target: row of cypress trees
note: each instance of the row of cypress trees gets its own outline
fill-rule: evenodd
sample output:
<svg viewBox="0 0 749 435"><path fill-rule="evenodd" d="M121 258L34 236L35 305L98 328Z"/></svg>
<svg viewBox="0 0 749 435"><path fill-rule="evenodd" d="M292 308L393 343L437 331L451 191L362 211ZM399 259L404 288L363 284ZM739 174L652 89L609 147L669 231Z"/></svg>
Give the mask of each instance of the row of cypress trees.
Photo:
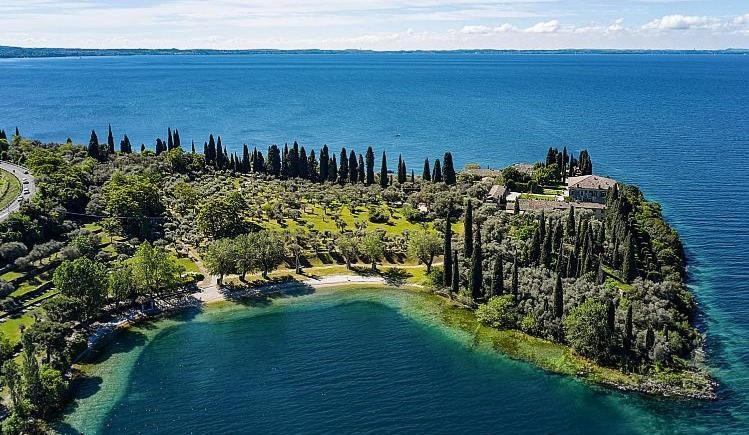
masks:
<svg viewBox="0 0 749 435"><path fill-rule="evenodd" d="M287 144L282 149L275 145L270 145L265 155L256 148L250 151L247 145L243 145L242 156L229 153L220 136L215 139L212 133L203 146L203 154L206 166L221 170L229 170L240 173L261 173L284 179L299 178L322 182L330 182L372 185L375 181L375 157L372 147L367 148L365 155L358 154L353 150L347 151L344 146L339 154L331 153L327 145L323 146L319 153L319 160L314 149L309 152L295 141L291 147ZM426 181L443 182L453 186L456 182L456 174L451 153L447 151L443 158L443 165L436 159L433 173L428 170L422 178ZM96 132L92 130L88 148L88 155L100 161L106 161L110 155L115 153L114 138L109 125L107 143L100 144ZM155 140L155 155L182 147L179 131L169 128L166 143L160 137ZM393 182L389 173L386 153L382 152L379 182L382 187L386 187ZM408 174L405 160L399 155L398 165L395 173L397 182L401 184L407 182ZM132 146L126 134L120 143L120 153L132 153ZM196 151L194 141L190 151L195 155ZM425 168L429 168L428 158L425 162ZM411 171L411 182L416 177ZM145 146L141 144L141 151L145 151Z"/></svg>

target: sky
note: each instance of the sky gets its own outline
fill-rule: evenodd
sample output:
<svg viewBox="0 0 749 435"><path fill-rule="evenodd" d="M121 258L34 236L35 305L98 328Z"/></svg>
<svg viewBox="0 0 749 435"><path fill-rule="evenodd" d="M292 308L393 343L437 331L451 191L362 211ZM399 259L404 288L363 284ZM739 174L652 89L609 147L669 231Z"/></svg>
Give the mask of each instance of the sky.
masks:
<svg viewBox="0 0 749 435"><path fill-rule="evenodd" d="M0 45L31 47L118 48L304 49L308 48L396 50L607 48L618 49L704 49L749 48L749 0L341 0L13 0L1 0L0 5Z"/></svg>

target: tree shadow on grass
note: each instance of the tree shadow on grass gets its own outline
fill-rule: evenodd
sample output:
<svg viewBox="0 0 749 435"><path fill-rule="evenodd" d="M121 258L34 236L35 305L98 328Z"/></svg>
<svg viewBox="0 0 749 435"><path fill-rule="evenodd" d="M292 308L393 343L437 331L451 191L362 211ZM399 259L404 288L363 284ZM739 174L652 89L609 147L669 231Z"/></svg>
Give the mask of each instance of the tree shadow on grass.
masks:
<svg viewBox="0 0 749 435"><path fill-rule="evenodd" d="M413 275L406 271L402 269L396 268L388 268L382 275L384 279L386 284L390 286L399 287L405 284L408 278L412 277Z"/></svg>

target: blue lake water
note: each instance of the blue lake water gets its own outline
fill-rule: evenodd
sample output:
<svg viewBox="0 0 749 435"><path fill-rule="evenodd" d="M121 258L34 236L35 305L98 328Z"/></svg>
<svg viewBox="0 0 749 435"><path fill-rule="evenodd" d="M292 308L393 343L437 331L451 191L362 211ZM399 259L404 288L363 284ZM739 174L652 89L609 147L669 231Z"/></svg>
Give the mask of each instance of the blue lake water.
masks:
<svg viewBox="0 0 749 435"><path fill-rule="evenodd" d="M269 144L296 140L307 146L353 147L361 152L366 145L404 155L409 164L418 169L424 157L437 157L451 149L459 166L472 161L495 167L517 161L542 159L548 145L590 150L595 171L640 185L649 197L662 202L667 219L679 230L690 255L690 273L709 333L708 352L715 376L722 382L721 400L708 404L677 403L636 399L595 390L504 361L465 362L467 368L489 386L475 391L481 402L494 403L501 388L512 388L510 398L523 404L523 412L499 402L493 414L467 406L451 408L468 416L461 428L485 431L522 421L543 433L560 429L545 418L557 408L571 414L562 429L576 431L603 429L592 421L631 421L639 431L749 431L749 239L746 177L749 171L749 55L565 55L351 54L343 55L286 55L0 60L0 128L20 127L24 135L47 141L71 139L85 144L93 127L103 136L110 122L117 137L126 132L134 143L152 144L157 136L165 137L167 126L179 128L184 144L193 139L201 146L209 133L220 134L231 151L246 143L264 148ZM393 339L422 346L418 352L434 349L420 332L407 332L400 318L384 311L377 321L393 323ZM407 353L392 353L392 366L405 368L394 380L401 389L412 389L419 373ZM310 407L306 391L295 401L294 385L273 385L268 397L287 398L281 407ZM371 403L340 361L333 359L332 366L340 365L340 382L351 387L365 409L385 406L373 396ZM435 425L444 420L444 409L438 408L405 430L454 429L458 426ZM413 413L407 395L393 394L389 417L409 421ZM139 406L137 394L154 397L148 386L126 394L116 406ZM335 427L337 420L311 414L303 422L316 429ZM524 380L505 385L488 380L495 364L497 372ZM438 357L425 373L447 370L441 359L460 354L457 347ZM332 314L343 317L361 310L347 306ZM570 397L541 394L543 389L568 391ZM291 327L282 340L303 340ZM319 357L340 355L334 345ZM432 390L455 387L451 383L435 383ZM185 323L174 330L204 327ZM232 340L222 340L223 345L239 350ZM279 431L296 429L290 420ZM146 350L143 361L157 361ZM313 325L317 313L304 314ZM144 375L135 367L133 381ZM614 403L602 411L600 403ZM173 388L173 383L152 388Z"/></svg>

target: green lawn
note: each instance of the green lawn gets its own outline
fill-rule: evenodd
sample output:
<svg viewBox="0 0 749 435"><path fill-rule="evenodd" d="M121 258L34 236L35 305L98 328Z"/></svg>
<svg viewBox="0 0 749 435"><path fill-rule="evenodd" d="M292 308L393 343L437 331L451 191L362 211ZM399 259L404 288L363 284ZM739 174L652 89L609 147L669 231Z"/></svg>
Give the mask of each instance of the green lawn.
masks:
<svg viewBox="0 0 749 435"><path fill-rule="evenodd" d="M21 184L17 178L12 174L4 170L0 170L0 209L4 208L14 202L21 193Z"/></svg>
<svg viewBox="0 0 749 435"><path fill-rule="evenodd" d="M199 267L193 260L188 257L178 257L175 255L171 255L172 259L174 260L181 266L185 269L185 272L199 273L200 271Z"/></svg>
<svg viewBox="0 0 749 435"><path fill-rule="evenodd" d="M0 274L0 279L10 282L11 281L24 276L25 274L21 272L13 271L9 271L5 273L1 275Z"/></svg>
<svg viewBox="0 0 749 435"><path fill-rule="evenodd" d="M0 334L8 338L11 343L15 345L20 341L21 335L20 326L27 326L33 323L34 319L30 313L26 313L17 317L11 317L0 323Z"/></svg>

